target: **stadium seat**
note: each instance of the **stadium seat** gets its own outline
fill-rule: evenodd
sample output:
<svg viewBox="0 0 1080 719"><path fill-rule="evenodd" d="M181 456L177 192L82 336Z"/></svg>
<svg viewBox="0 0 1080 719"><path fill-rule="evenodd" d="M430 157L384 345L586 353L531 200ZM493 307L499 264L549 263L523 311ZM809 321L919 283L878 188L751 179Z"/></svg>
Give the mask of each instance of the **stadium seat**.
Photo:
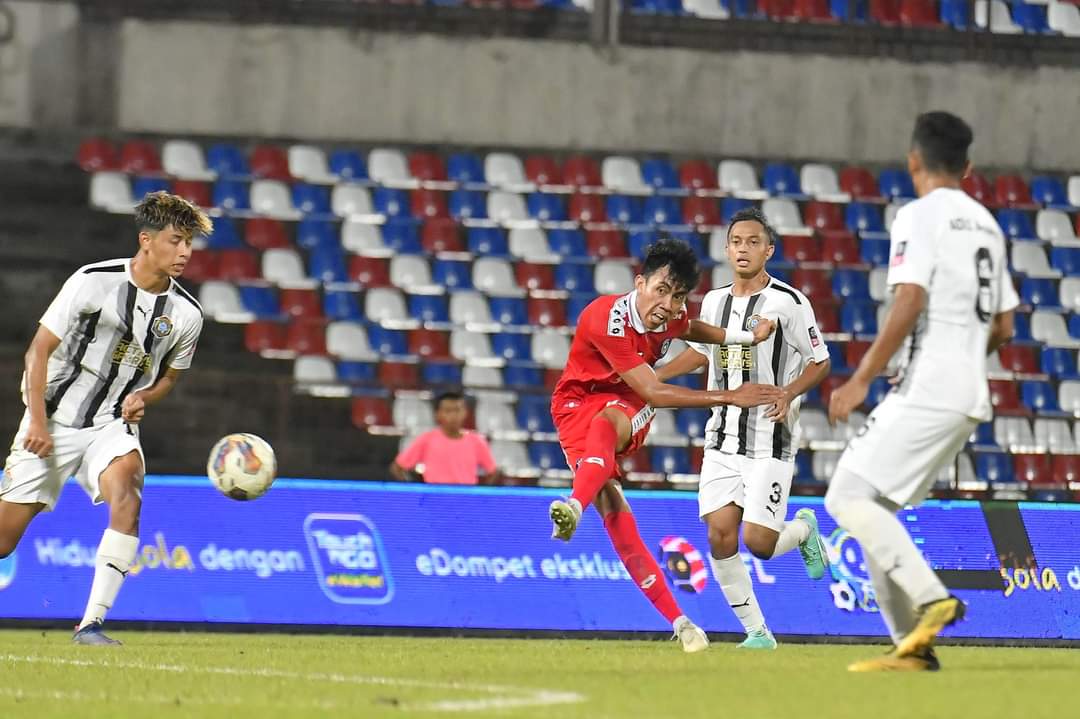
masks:
<svg viewBox="0 0 1080 719"><path fill-rule="evenodd" d="M803 219L806 226L816 230L840 230L845 228L842 206L836 203L813 200L805 204L803 212Z"/></svg>
<svg viewBox="0 0 1080 719"><path fill-rule="evenodd" d="M514 269L517 286L530 291L537 290L554 290L554 279L553 266L546 264L540 264L525 262L517 262Z"/></svg>
<svg viewBox="0 0 1080 719"><path fill-rule="evenodd" d="M993 208L998 207L995 193L993 187L987 178L976 171L972 171L962 179L961 184L962 189L968 194L986 207Z"/></svg>
<svg viewBox="0 0 1080 719"><path fill-rule="evenodd" d="M855 201L878 201L882 199L877 181L869 170L864 168L851 166L841 170L839 178L840 189L851 196ZM841 2L846 5L846 0L834 0L834 8L837 2Z"/></svg>
<svg viewBox="0 0 1080 719"><path fill-rule="evenodd" d="M849 269L838 269L833 273L832 286L834 295L845 300L866 301L870 299L868 280L868 275L864 271Z"/></svg>
<svg viewBox="0 0 1080 719"><path fill-rule="evenodd" d="M287 182L292 179L289 170L289 163L285 151L278 147L269 145L258 145L252 149L250 160L251 173L257 178Z"/></svg>
<svg viewBox="0 0 1080 719"><path fill-rule="evenodd" d="M1013 3L1013 21L1028 34L1045 34L1050 32L1047 16L1047 9L1045 5L1037 5L1021 1Z"/></svg>
<svg viewBox="0 0 1080 719"><path fill-rule="evenodd" d="M314 289L298 287L281 287L278 294L281 312L293 318L307 318L311 319L321 317L322 309L318 294Z"/></svg>
<svg viewBox="0 0 1080 719"><path fill-rule="evenodd" d="M519 361L526 362L531 361L530 335L524 334L503 332L492 335L492 349L496 356L507 361Z"/></svg>
<svg viewBox="0 0 1080 719"><path fill-rule="evenodd" d="M842 305L840 312L840 323L843 331L853 334L868 335L877 335L877 303L869 302L849 301Z"/></svg>
<svg viewBox="0 0 1080 719"><path fill-rule="evenodd" d="M82 171L89 172L114 171L119 170L119 159L115 149L110 142L102 138L91 137L81 141L77 154L77 163ZM170 144L166 142L166 147Z"/></svg>
<svg viewBox="0 0 1080 719"><path fill-rule="evenodd" d="M398 255L390 259L389 271L391 284L409 291L418 286L424 287L432 285L431 271L426 259L420 256L412 255Z"/></svg>
<svg viewBox="0 0 1080 719"><path fill-rule="evenodd" d="M505 152L493 152L487 154L484 159L483 174L489 184L502 187L512 187L524 185L527 181L524 166L520 158L513 154Z"/></svg>
<svg viewBox="0 0 1080 719"><path fill-rule="evenodd" d="M1017 384L1007 380L989 380L989 387L991 398L991 402L997 414L1027 414L1021 403Z"/></svg>
<svg viewBox="0 0 1080 719"><path fill-rule="evenodd" d="M262 215L282 219L297 219L300 213L294 206L288 185L281 181L270 179L259 179L251 182L249 205L251 210Z"/></svg>
<svg viewBox="0 0 1080 719"><path fill-rule="evenodd" d="M1074 313L1080 311L1080 277L1067 277L1059 282L1059 298L1062 306Z"/></svg>
<svg viewBox="0 0 1080 719"><path fill-rule="evenodd" d="M718 204L716 198L691 195L682 201L682 220L686 225L711 226L721 224Z"/></svg>
<svg viewBox="0 0 1080 719"><path fill-rule="evenodd" d="M502 296L517 296L522 292L517 286L511 266L504 260L488 257L482 257L474 262L472 273L472 282L473 286L489 295Z"/></svg>
<svg viewBox="0 0 1080 719"><path fill-rule="evenodd" d="M531 433L554 433L555 429L551 419L550 399L545 396L523 395L518 401L516 417L518 426Z"/></svg>
<svg viewBox="0 0 1080 719"><path fill-rule="evenodd" d="M863 202L853 202L847 205L845 213L845 219L848 229L855 233L872 232L883 232L884 228L880 212L877 207Z"/></svg>
<svg viewBox="0 0 1080 719"><path fill-rule="evenodd" d="M1021 302L1044 309L1061 308L1056 281L1048 278L1028 277L1022 280L1020 286L1020 294Z"/></svg>
<svg viewBox="0 0 1080 719"><path fill-rule="evenodd" d="M914 199L916 196L913 184L910 176L906 170L896 169L884 169L879 174L878 185L882 193L887 199L898 200Z"/></svg>
<svg viewBox="0 0 1080 719"><path fill-rule="evenodd" d="M884 214L884 226L886 231L890 231L897 215L902 205L892 202L886 206Z"/></svg>
<svg viewBox="0 0 1080 719"><path fill-rule="evenodd" d="M740 210L754 206L754 202L748 199L737 197L726 197L721 200L721 224L727 224L732 216Z"/></svg>
<svg viewBox="0 0 1080 719"><path fill-rule="evenodd" d="M527 156L524 162L524 168L527 179L539 186L550 185L561 185L563 181L562 171L551 156L542 155Z"/></svg>
<svg viewBox="0 0 1080 719"><path fill-rule="evenodd" d="M823 261L823 250L821 241L817 237L810 235L792 235L783 237L783 243L781 257L786 261L797 264L808 263L814 263Z"/></svg>
<svg viewBox="0 0 1080 719"><path fill-rule="evenodd" d="M679 168L679 183L683 188L691 190L713 190L717 188L717 176L708 163L700 160L689 160L681 164Z"/></svg>
<svg viewBox="0 0 1080 719"><path fill-rule="evenodd" d="M426 220L436 218L449 218L449 213L447 202L447 196L445 192L423 188L411 191L410 198L410 212L412 216Z"/></svg>
<svg viewBox="0 0 1080 719"><path fill-rule="evenodd" d="M614 192L625 192L635 194L643 194L650 191L650 187L645 183L640 166L635 158L624 156L613 155L603 158L601 165L601 177L603 185Z"/></svg>
<svg viewBox="0 0 1080 719"><path fill-rule="evenodd" d="M262 263L261 276L269 282L278 284L301 283L308 278L304 269L302 260L297 252L290 248L273 248L265 251L262 255Z"/></svg>
<svg viewBox="0 0 1080 719"><path fill-rule="evenodd" d="M547 242L551 252L564 259L588 257L585 238L581 230L560 228L550 230L547 235Z"/></svg>
<svg viewBox="0 0 1080 719"><path fill-rule="evenodd" d="M404 296L399 289L390 287L374 287L366 290L364 306L365 316L369 322L380 324L384 322L399 322L409 318Z"/></svg>
<svg viewBox="0 0 1080 719"><path fill-rule="evenodd" d="M1057 178L1047 175L1032 176L1030 187L1030 200L1051 209L1071 209L1064 186Z"/></svg>
<svg viewBox="0 0 1080 719"><path fill-rule="evenodd" d="M576 155L567 158L563 165L563 182L578 187L602 187L601 172L595 161L588 157Z"/></svg>
<svg viewBox="0 0 1080 719"><path fill-rule="evenodd" d="M1039 362L1036 347L1031 345L1015 344L1009 344L1001 347L998 351L998 355L1003 368L1011 372L1026 374L1033 374L1039 372ZM1044 357L1044 365L1046 361Z"/></svg>
<svg viewBox="0 0 1080 719"><path fill-rule="evenodd" d="M1000 416L993 421L993 432L994 444L1012 452L1030 450L1035 446L1035 440L1029 420L1025 417L1013 416Z"/></svg>
<svg viewBox="0 0 1080 719"><path fill-rule="evenodd" d="M450 215L460 221L472 219L484 219L487 215L486 203L484 193L478 191L458 189L451 192L449 202ZM522 205L521 216L526 214Z"/></svg>
<svg viewBox="0 0 1080 719"><path fill-rule="evenodd" d="M556 266L554 271L556 288L571 292L594 292L592 266L585 264L565 262Z"/></svg>
<svg viewBox="0 0 1080 719"><path fill-rule="evenodd" d="M348 274L350 279L357 282L366 287L386 287L390 286L388 261L386 259L360 256L350 257Z"/></svg>
<svg viewBox="0 0 1080 719"><path fill-rule="evenodd" d="M1021 397L1024 405L1034 412L1041 413L1058 412L1059 408L1056 395L1053 387L1049 382L1037 381L1023 381L1021 385Z"/></svg>
<svg viewBox="0 0 1080 719"><path fill-rule="evenodd" d="M329 221L319 219L315 217L305 217L296 225L296 245L303 249L311 251L335 251L340 249L338 235L334 224Z"/></svg>
<svg viewBox="0 0 1080 719"><path fill-rule="evenodd" d="M161 191L168 192L172 191L172 182L166 178L160 177L133 177L131 180L131 190L133 198L138 202L148 194Z"/></svg>
<svg viewBox="0 0 1080 719"><path fill-rule="evenodd" d="M257 320L270 319L280 319L282 312L277 293L274 288L261 283L247 284L239 286L239 294L243 309L252 314Z"/></svg>
<svg viewBox="0 0 1080 719"><path fill-rule="evenodd" d="M605 215L609 221L624 224L642 224L645 220L641 201L639 198L621 195L608 195L605 205Z"/></svg>
<svg viewBox="0 0 1080 719"><path fill-rule="evenodd" d="M869 0L869 15L870 19L881 25L894 26L900 24L900 0Z"/></svg>
<svg viewBox="0 0 1080 719"><path fill-rule="evenodd" d="M393 426L408 431L423 431L434 427L434 412L430 402L426 400L411 396L398 396L394 398L392 410Z"/></svg>
<svg viewBox="0 0 1080 719"><path fill-rule="evenodd" d="M686 474L691 473L688 454L684 448L678 447L654 446L649 451L652 470L670 474Z"/></svg>
<svg viewBox="0 0 1080 719"><path fill-rule="evenodd" d="M322 247L314 249L309 253L309 269L308 273L311 278L321 282L346 282L348 279L344 253L339 247Z"/></svg>
<svg viewBox="0 0 1080 719"><path fill-rule="evenodd" d="M791 284L810 299L813 304L822 298L833 297L832 285L829 275L825 270L804 268L798 268L792 273Z"/></svg>
<svg viewBox="0 0 1080 719"><path fill-rule="evenodd" d="M329 171L341 181L350 182L360 181L368 179L367 165L363 157L357 152L349 150L336 150L329 156Z"/></svg>
<svg viewBox="0 0 1080 719"><path fill-rule="evenodd" d="M295 318L289 324L286 331L286 349L301 355L326 355L325 326L323 320L316 318Z"/></svg>
<svg viewBox="0 0 1080 719"><path fill-rule="evenodd" d="M362 429L369 427L388 427L394 424L391 413L390 406L384 398L379 397L359 396L352 399L351 412L352 423L356 427Z"/></svg>
<svg viewBox="0 0 1080 719"><path fill-rule="evenodd" d="M589 194L576 194L571 197L569 204L569 220L585 223L595 223L607 221L607 214L603 197L599 195Z"/></svg>
<svg viewBox="0 0 1080 719"><path fill-rule="evenodd" d="M781 234L805 232L807 228L803 223L797 206L793 200L785 198L766 198L762 205L762 210L770 224Z"/></svg>
<svg viewBox="0 0 1080 719"><path fill-rule="evenodd" d="M1048 4L1048 24L1051 30L1073 38L1080 37L1080 8L1070 0L1053 1Z"/></svg>
<svg viewBox="0 0 1080 719"><path fill-rule="evenodd" d="M956 30L964 30L969 26L970 20L970 15L969 11L970 3L965 0L941 0L940 7L940 18L943 23Z"/></svg>
<svg viewBox="0 0 1080 719"><path fill-rule="evenodd" d="M446 297L441 295L411 295L408 300L409 316L424 323L449 323L448 303ZM409 285L402 285L402 289L409 290Z"/></svg>
<svg viewBox="0 0 1080 719"><path fill-rule="evenodd" d="M300 385L305 385L321 383L337 383L337 373L335 365L331 359L322 356L308 355L301 353L294 362L293 380Z"/></svg>
<svg viewBox="0 0 1080 719"><path fill-rule="evenodd" d="M153 174L162 172L162 168L156 147L151 142L140 140L128 140L121 146L119 158L119 170L129 174Z"/></svg>
<svg viewBox="0 0 1080 719"><path fill-rule="evenodd" d="M178 179L173 183L172 192L177 195L200 207L207 208L212 207L212 203L210 186L207 182L196 180L182 180Z"/></svg>
<svg viewBox="0 0 1080 719"><path fill-rule="evenodd" d="M484 167L479 157L468 153L454 153L447 158L447 175L449 180L463 184L484 184L486 181L484 173Z"/></svg>
<svg viewBox="0 0 1080 719"><path fill-rule="evenodd" d="M476 428L480 433L488 435L507 432L519 431L514 410L507 401L488 396L482 396L478 398L473 414L476 419Z"/></svg>
<svg viewBox="0 0 1080 719"><path fill-rule="evenodd" d="M1072 454L1063 454L1052 457L1052 480L1056 483L1064 485L1071 485L1080 481L1080 455Z"/></svg>
<svg viewBox="0 0 1080 719"><path fill-rule="evenodd" d="M899 16L901 25L908 27L923 28L936 28L942 26L936 8L931 0L901 0Z"/></svg>
<svg viewBox="0 0 1080 719"><path fill-rule="evenodd" d="M467 233L467 242L468 250L476 255L485 256L504 256L509 254L508 244L505 231L500 228L490 227L469 227Z"/></svg>
<svg viewBox="0 0 1080 719"><path fill-rule="evenodd" d="M1014 332L1013 341L1032 341L1033 339L1031 328L1031 315L1023 312L1017 312L1014 316Z"/></svg>
<svg viewBox="0 0 1080 719"><path fill-rule="evenodd" d="M378 364L377 373L377 379L379 387L395 390L416 390L420 385L420 366L414 361L395 362L391 361L383 361ZM339 363L339 377L344 380L341 376L341 367L343 363ZM368 364L369 368L376 366Z"/></svg>
<svg viewBox="0 0 1080 719"><path fill-rule="evenodd" d="M382 226L377 225L351 218L345 220L341 226L341 245L347 252L367 256L378 256L383 257L393 254L393 250L384 243ZM397 223L388 222L387 225L393 228Z"/></svg>
<svg viewBox="0 0 1080 719"><path fill-rule="evenodd" d="M451 292L449 299L449 321L455 325L476 324L490 324L494 321L486 298L479 292L472 290Z"/></svg>
<svg viewBox="0 0 1080 719"><path fill-rule="evenodd" d="M994 183L994 191L997 204L1001 206L1010 207L1032 208L1034 207L1028 186L1020 176L1016 175L1006 174L997 176Z"/></svg>
<svg viewBox="0 0 1080 719"><path fill-rule="evenodd" d="M280 221L269 218L254 217L246 219L244 236L248 246L258 250L279 249L291 248L291 244L286 233L284 225Z"/></svg>
<svg viewBox="0 0 1080 719"><path fill-rule="evenodd" d="M548 326L559 327L567 325L566 307L562 300L547 298L533 297L528 299L528 318L531 325L538 326Z"/></svg>
<svg viewBox="0 0 1080 719"><path fill-rule="evenodd" d="M422 152L412 152L407 159L408 169L412 177L423 182L443 182L447 180L447 169L442 157L438 153Z"/></svg>
<svg viewBox="0 0 1080 719"><path fill-rule="evenodd" d="M642 217L645 222L657 225L667 225L676 224L683 221L683 215L678 198L668 195L654 195L646 198L643 204L643 212ZM612 214L609 209L609 216Z"/></svg>
<svg viewBox="0 0 1080 719"><path fill-rule="evenodd" d="M569 341L566 335L554 329L540 329L532 335L531 353L534 360L546 368L562 370L565 366L569 350Z"/></svg>
<svg viewBox="0 0 1080 719"><path fill-rule="evenodd" d="M486 216L492 220L504 224L522 221L528 219L529 215L523 196L517 193L501 190L495 190L487 193L486 208Z"/></svg>
<svg viewBox="0 0 1080 719"><path fill-rule="evenodd" d="M976 453L975 459L977 479L990 484L1010 484L1015 483L1015 478L1011 455L993 452Z"/></svg>
<svg viewBox="0 0 1080 719"><path fill-rule="evenodd" d="M762 183L769 194L775 197L788 197L803 198L804 196L798 175L793 167L785 163L772 163L765 166L762 177Z"/></svg>
<svg viewBox="0 0 1080 719"><path fill-rule="evenodd" d="M815 163L807 163L802 166L799 176L800 184L802 191L815 198L828 197L835 197L841 193L837 173L830 165ZM796 2L797 14L802 10L809 10L813 16L805 19L822 19L828 17L828 9L824 2L815 3L805 2Z"/></svg>
<svg viewBox="0 0 1080 719"><path fill-rule="evenodd" d="M599 294L623 294L632 290L634 286L634 274L628 264L615 260L602 260L597 263L594 272L594 287Z"/></svg>
<svg viewBox="0 0 1080 719"><path fill-rule="evenodd" d="M526 205L529 216L542 222L552 222L565 221L567 217L563 201L559 195L537 191L529 194L526 199Z"/></svg>
<svg viewBox="0 0 1080 719"><path fill-rule="evenodd" d="M1075 249L1077 242L1076 232L1067 214L1061 210L1051 209L1039 210L1036 216L1036 234L1040 240L1063 245L1073 245L1071 249Z"/></svg>
<svg viewBox="0 0 1080 719"><path fill-rule="evenodd" d="M389 218L408 217L411 209L409 194L403 189L379 186L375 188L372 198L375 211ZM360 193L353 193L357 207L362 209L362 201Z"/></svg>
<svg viewBox="0 0 1080 719"><path fill-rule="evenodd" d="M1041 354L1041 371L1057 380L1080 380L1080 375L1077 371L1076 354L1075 350L1059 347L1043 347ZM1031 348L1033 353L1035 348Z"/></svg>
<svg viewBox="0 0 1080 719"><path fill-rule="evenodd" d="M404 331L387 329L375 324L367 326L369 345L382 356L402 356L408 354L408 340L407 335Z"/></svg>
<svg viewBox="0 0 1080 719"><path fill-rule="evenodd" d="M92 207L110 212L131 212L136 202L131 189L129 178L124 174L120 172L103 171L94 173L91 177L90 188L90 203Z"/></svg>
<svg viewBox="0 0 1080 719"><path fill-rule="evenodd" d="M282 322L266 320L256 320L244 325L244 345L247 350L254 353L281 351L285 350L286 340L286 325Z"/></svg>
<svg viewBox="0 0 1080 719"><path fill-rule="evenodd" d="M207 167L205 157L201 147L194 142L183 140L169 140L164 143L162 150L162 168L165 173L178 179L208 181L215 179L216 174Z"/></svg>
<svg viewBox="0 0 1080 719"><path fill-rule="evenodd" d="M823 238L822 252L824 261L839 265L858 265L861 261L859 254L859 244L855 237L847 230L822 232Z"/></svg>
<svg viewBox="0 0 1080 719"><path fill-rule="evenodd" d="M1070 454L1076 452L1076 445L1068 421L1060 418L1053 418L1039 417L1034 420L1034 440L1037 447L1044 448L1052 454Z"/></svg>
<svg viewBox="0 0 1080 719"><path fill-rule="evenodd" d="M656 158L643 159L640 165L641 175L646 185L654 191L675 190L680 189L680 181L675 169L669 162Z"/></svg>
<svg viewBox="0 0 1080 719"><path fill-rule="evenodd" d="M528 445L529 459L533 466L544 471L566 469L566 459L559 445L554 442L533 442Z"/></svg>
<svg viewBox="0 0 1080 719"><path fill-rule="evenodd" d="M882 268L887 267L890 259L890 243L889 239L865 238L860 242L860 256L863 262Z"/></svg>
<svg viewBox="0 0 1080 719"><path fill-rule="evenodd" d="M470 273L470 267L468 262L454 260L438 259L434 261L432 273L434 283L443 287L450 292L472 288Z"/></svg>
<svg viewBox="0 0 1080 719"><path fill-rule="evenodd" d="M363 318L357 294L350 289L346 290L328 288L323 294L323 313L329 320L360 322Z"/></svg>
<svg viewBox="0 0 1080 719"><path fill-rule="evenodd" d="M436 386L446 386L457 389L462 383L462 376L461 365L455 362L444 362L426 361L421 366L421 378L424 385L429 387Z"/></svg>
<svg viewBox="0 0 1080 719"><path fill-rule="evenodd" d="M1055 277L1060 276L1060 272L1051 268L1048 262L1047 254L1040 243L1030 242L1013 242L1011 253L1011 265L1014 272L1037 277Z"/></svg>
<svg viewBox="0 0 1080 719"><path fill-rule="evenodd" d="M719 189L737 196L742 195L753 197L761 197L763 193L753 166L747 162L739 160L724 160L719 163L718 170L718 183Z"/></svg>
<svg viewBox="0 0 1080 719"><path fill-rule="evenodd" d="M320 148L309 145L291 145L287 152L287 170L288 174L302 181L326 185L332 185L336 179L335 174L330 171L325 152Z"/></svg>
<svg viewBox="0 0 1080 719"><path fill-rule="evenodd" d="M355 322L338 321L329 323L326 328L325 348L328 353L336 358L347 361L376 362L379 357L369 344L366 330L362 324Z"/></svg>
<svg viewBox="0 0 1080 719"><path fill-rule="evenodd" d="M408 332L408 354L420 357L424 361L446 361L452 357L450 346L451 339L445 332L429 329L418 328ZM464 360L460 356L453 359Z"/></svg>
<svg viewBox="0 0 1080 719"><path fill-rule="evenodd" d="M225 143L218 143L209 147L206 152L206 161L209 170L215 173L219 179L248 178L251 174L246 157L238 147Z"/></svg>
<svg viewBox="0 0 1080 719"><path fill-rule="evenodd" d="M626 243L623 234L618 230L604 228L606 229L590 229L586 234L586 251L584 255L600 259L613 258L623 258L628 257Z"/></svg>
<svg viewBox="0 0 1080 719"><path fill-rule="evenodd" d="M997 218L1002 230L1010 240L1036 240L1037 236L1028 213L1024 211L1015 209L1002 209L997 212Z"/></svg>
<svg viewBox="0 0 1080 719"><path fill-rule="evenodd" d="M389 148L377 148L370 151L367 162L367 167L370 179L375 182L386 185L402 185L410 183L413 179L407 165L406 157L401 151Z"/></svg>
<svg viewBox="0 0 1080 719"><path fill-rule="evenodd" d="M433 218L422 223L421 230L421 245L425 253L433 255L444 252L461 252L465 251L465 245L457 223L449 218Z"/></svg>

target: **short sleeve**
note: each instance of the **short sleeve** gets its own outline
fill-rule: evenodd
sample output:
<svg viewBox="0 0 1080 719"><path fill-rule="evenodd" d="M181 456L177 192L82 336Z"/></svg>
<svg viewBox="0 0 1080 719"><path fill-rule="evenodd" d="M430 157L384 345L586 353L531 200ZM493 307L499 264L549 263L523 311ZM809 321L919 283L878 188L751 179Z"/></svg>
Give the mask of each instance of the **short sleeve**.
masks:
<svg viewBox="0 0 1080 719"><path fill-rule="evenodd" d="M645 363L644 358L638 354L636 347L628 334L628 329L625 323L619 322L608 323L607 316L597 312L586 326L589 333L589 340L617 374L625 373Z"/></svg>
<svg viewBox="0 0 1080 719"><path fill-rule="evenodd" d="M717 322L717 311L719 294L711 291L705 295L702 303L698 319L704 322L715 325ZM712 354L712 350L711 346L703 343L693 342L687 342L688 346L700 354L711 358Z"/></svg>
<svg viewBox="0 0 1080 719"><path fill-rule="evenodd" d="M800 301L789 314L785 329L789 332L790 342L798 351L803 358L815 362L823 362L830 358L827 346L823 339L812 307L808 299L800 293L799 297Z"/></svg>
<svg viewBox="0 0 1080 719"><path fill-rule="evenodd" d="M424 454L429 434L425 433L416 438L411 444L398 454L394 461L402 468L408 470L412 470L415 466L423 461Z"/></svg>
<svg viewBox="0 0 1080 719"><path fill-rule="evenodd" d="M477 464L486 474L490 474L497 470L497 466L489 445L486 439L481 434L474 434L476 451Z"/></svg>
<svg viewBox="0 0 1080 719"><path fill-rule="evenodd" d="M1007 259L1003 257L998 271L999 281L998 306L995 313L1003 313L1016 308L1021 302L1014 285L1009 268Z"/></svg>
<svg viewBox="0 0 1080 719"><path fill-rule="evenodd" d="M202 328L203 320L200 315L197 320L182 333L169 364L170 368L180 370L187 370L191 365Z"/></svg>
<svg viewBox="0 0 1080 719"><path fill-rule="evenodd" d="M923 224L915 222L915 214L909 207L901 210L897 215L892 226L891 234L890 261L887 277L887 283L890 287L899 284L915 284L929 290L934 264L935 251L933 234Z"/></svg>
<svg viewBox="0 0 1080 719"><path fill-rule="evenodd" d="M87 284L87 275L82 272L78 272L68 278L39 321L39 323L59 338L63 338L77 317L89 309L85 303L88 297Z"/></svg>

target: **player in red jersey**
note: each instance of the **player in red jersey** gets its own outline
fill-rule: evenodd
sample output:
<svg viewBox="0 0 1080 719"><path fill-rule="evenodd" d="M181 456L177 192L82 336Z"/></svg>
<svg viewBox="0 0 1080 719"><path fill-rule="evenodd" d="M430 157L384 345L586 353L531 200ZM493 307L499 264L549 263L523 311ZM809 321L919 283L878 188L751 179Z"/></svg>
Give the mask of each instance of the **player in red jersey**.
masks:
<svg viewBox="0 0 1080 719"><path fill-rule="evenodd" d="M650 247L631 294L600 297L586 307L578 321L567 364L552 396L552 414L567 461L574 473L572 497L551 503L549 513L554 524L553 537L569 542L585 507L594 502L618 554L635 583L670 623L686 652L702 651L709 643L704 633L683 614L662 577L658 564L644 545L618 481L618 458L635 452L645 441L655 408L710 407L727 404L749 407L776 403L782 394L776 386L745 384L734 391L701 391L659 382L651 366L664 355L674 338L711 344L756 344L770 336L775 324L763 318L745 319L751 330L729 331L687 317L684 307L689 291L698 285L700 269L692 248L685 242L665 238Z"/></svg>

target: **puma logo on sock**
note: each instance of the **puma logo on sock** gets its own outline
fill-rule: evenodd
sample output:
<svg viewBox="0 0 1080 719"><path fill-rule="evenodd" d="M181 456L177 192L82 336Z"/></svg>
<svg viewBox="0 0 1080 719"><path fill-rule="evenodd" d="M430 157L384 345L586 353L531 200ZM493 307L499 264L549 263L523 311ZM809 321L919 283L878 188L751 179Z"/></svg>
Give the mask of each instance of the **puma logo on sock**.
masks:
<svg viewBox="0 0 1080 719"><path fill-rule="evenodd" d="M118 572L121 576L126 577L128 571L122 570L114 564L106 562L106 566Z"/></svg>
<svg viewBox="0 0 1080 719"><path fill-rule="evenodd" d="M733 609L739 608L746 607L750 606L751 602L751 598L749 596L744 602L737 604L732 604L729 606Z"/></svg>

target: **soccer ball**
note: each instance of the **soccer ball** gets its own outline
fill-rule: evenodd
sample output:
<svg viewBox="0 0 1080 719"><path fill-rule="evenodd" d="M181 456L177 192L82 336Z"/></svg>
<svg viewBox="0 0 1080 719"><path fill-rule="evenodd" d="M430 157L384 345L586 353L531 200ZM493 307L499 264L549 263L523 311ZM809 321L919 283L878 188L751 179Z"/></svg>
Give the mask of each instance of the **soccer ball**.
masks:
<svg viewBox="0 0 1080 719"><path fill-rule="evenodd" d="M214 486L225 495L236 500L249 500L258 498L269 490L276 476L277 465L274 450L265 440L251 433L238 433L225 436L216 443L210 453L207 465L207 475Z"/></svg>

